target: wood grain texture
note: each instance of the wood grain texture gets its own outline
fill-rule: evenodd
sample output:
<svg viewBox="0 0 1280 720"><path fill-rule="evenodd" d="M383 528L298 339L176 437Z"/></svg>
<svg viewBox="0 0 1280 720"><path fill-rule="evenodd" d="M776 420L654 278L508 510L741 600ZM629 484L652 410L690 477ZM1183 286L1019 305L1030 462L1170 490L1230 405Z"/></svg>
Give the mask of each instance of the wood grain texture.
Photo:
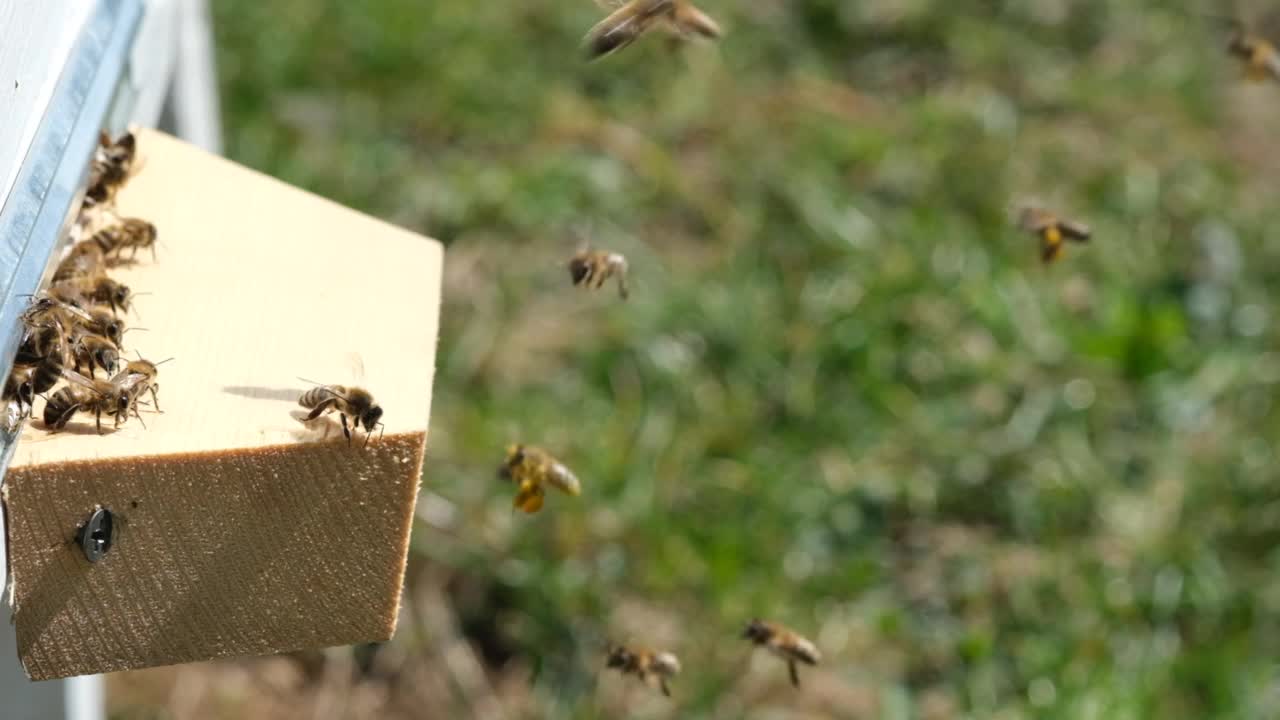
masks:
<svg viewBox="0 0 1280 720"><path fill-rule="evenodd" d="M90 416L78 416L64 433L48 434L38 420L28 424L6 479L14 610L21 659L32 678L44 679L206 659L386 639L393 633L427 431L438 319L442 253L438 244L300 191L153 131L138 136L144 167L120 195L120 212L155 221L160 235L159 258L111 273L137 291L153 292L136 300L140 323L151 331L126 335L126 346L152 359L177 358L160 368L160 414L143 409L144 428L136 419L100 437ZM362 385L384 407L385 438L348 447L335 418L303 425L297 399L306 386L296 375L330 383ZM72 541L75 529L99 503L124 517L113 548L102 561L90 565Z"/></svg>

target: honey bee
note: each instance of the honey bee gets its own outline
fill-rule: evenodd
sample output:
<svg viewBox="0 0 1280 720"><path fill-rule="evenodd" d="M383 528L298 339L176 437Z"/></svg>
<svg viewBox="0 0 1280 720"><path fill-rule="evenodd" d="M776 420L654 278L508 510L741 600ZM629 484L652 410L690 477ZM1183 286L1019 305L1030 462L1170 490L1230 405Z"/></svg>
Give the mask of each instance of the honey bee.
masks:
<svg viewBox="0 0 1280 720"><path fill-rule="evenodd" d="M80 305L91 303L105 304L114 314L121 310L127 312L133 295L129 287L110 278L103 274L77 277L53 283L49 291L50 295L69 304Z"/></svg>
<svg viewBox="0 0 1280 720"><path fill-rule="evenodd" d="M687 0L596 0L596 4L611 13L596 25L587 34L585 42L589 59L599 58L628 46L651 28L659 27L681 38L697 35L709 39L719 38L722 33L718 23Z"/></svg>
<svg viewBox="0 0 1280 720"><path fill-rule="evenodd" d="M1254 81L1271 80L1280 80L1280 56L1274 44L1263 37L1248 30L1243 22L1233 19L1225 20L1232 28L1232 36L1227 47L1229 54L1241 61L1247 78Z"/></svg>
<svg viewBox="0 0 1280 720"><path fill-rule="evenodd" d="M510 480L518 486L512 506L529 514L538 512L544 504L546 483L571 496L580 496L581 488L579 480L565 465L540 448L517 444L508 447L505 461L498 471L501 478Z"/></svg>
<svg viewBox="0 0 1280 720"><path fill-rule="evenodd" d="M606 664L607 668L616 669L623 675L634 674L644 685L650 685L650 678L656 678L663 694L669 697L671 695L668 684L681 670L680 662L674 654L669 652L655 652L646 648L630 648L622 646L615 646L609 652Z"/></svg>
<svg viewBox="0 0 1280 720"><path fill-rule="evenodd" d="M754 618L745 629L742 637L752 641L756 646L763 647L777 657L787 662L792 685L799 688L799 680L797 662L815 665L821 660L821 654L812 642L793 631L778 624Z"/></svg>
<svg viewBox="0 0 1280 720"><path fill-rule="evenodd" d="M574 286L596 289L601 288L610 277L616 277L620 297L625 300L629 295L627 282L628 262L621 254L582 248L566 263Z"/></svg>
<svg viewBox="0 0 1280 720"><path fill-rule="evenodd" d="M115 312L103 306L91 306L81 314L87 314L90 319L86 322L81 321L80 326L92 333L103 337L110 341L119 349L123 349L122 341L126 328L123 322L115 316ZM72 317L80 318L78 314Z"/></svg>
<svg viewBox="0 0 1280 720"><path fill-rule="evenodd" d="M1061 218L1046 210L1036 207L1024 207L1020 213L1018 223L1022 230L1033 233L1040 239L1041 257L1044 263L1051 263L1060 258L1065 239L1083 243L1091 238L1091 230L1087 225Z"/></svg>
<svg viewBox="0 0 1280 720"><path fill-rule="evenodd" d="M3 399L16 404L19 418L24 418L30 415L36 394L33 376L35 368L27 367L15 367L7 378L3 390Z"/></svg>
<svg viewBox="0 0 1280 720"><path fill-rule="evenodd" d="M102 132L90 166L88 184L86 192L86 203L93 205L101 205L113 202L116 194L130 176L133 169L136 156L136 139L130 131L113 142L106 133Z"/></svg>
<svg viewBox="0 0 1280 720"><path fill-rule="evenodd" d="M105 257L101 248L98 244L88 241L82 241L74 245L63 260L58 264L52 279L54 284L73 279L85 277L96 277L105 270Z"/></svg>
<svg viewBox="0 0 1280 720"><path fill-rule="evenodd" d="M77 412L94 413L98 434L102 433L101 419L103 415L114 416L115 428L127 420L131 399L129 392L110 380L93 380L70 370L64 370L64 375L70 382L56 392L45 402L43 417L46 428L53 432L62 430Z"/></svg>
<svg viewBox="0 0 1280 720"><path fill-rule="evenodd" d="M139 249L146 248L151 250L154 260L156 256L157 229L153 223L137 218L124 218L119 223L101 229L86 241L97 245L107 260L120 262L123 249L131 250L128 260L132 261Z"/></svg>
<svg viewBox="0 0 1280 720"><path fill-rule="evenodd" d="M351 443L351 434L348 424L348 416L352 417L352 425L358 428L362 425L366 431L366 447L370 439L373 428L384 426L380 421L383 411L368 391L361 388L336 385L323 385L304 378L298 378L306 382L318 385L304 392L299 399L299 404L311 411L305 421L310 421L328 412L337 411L340 416L344 434L349 444Z"/></svg>
<svg viewBox="0 0 1280 720"><path fill-rule="evenodd" d="M80 372L82 368L87 366L90 379L96 375L96 368L101 367L105 374L109 376L114 373L119 363L119 354L117 346L106 338L95 334L84 333L78 335L71 340L70 349L76 371Z"/></svg>
<svg viewBox="0 0 1280 720"><path fill-rule="evenodd" d="M129 392L134 413L138 417L138 398L144 393L150 391L155 411L160 412L158 404L158 366L173 360L170 358L157 362L148 361L139 356L138 360L130 361L122 371L112 378L112 382L117 384Z"/></svg>

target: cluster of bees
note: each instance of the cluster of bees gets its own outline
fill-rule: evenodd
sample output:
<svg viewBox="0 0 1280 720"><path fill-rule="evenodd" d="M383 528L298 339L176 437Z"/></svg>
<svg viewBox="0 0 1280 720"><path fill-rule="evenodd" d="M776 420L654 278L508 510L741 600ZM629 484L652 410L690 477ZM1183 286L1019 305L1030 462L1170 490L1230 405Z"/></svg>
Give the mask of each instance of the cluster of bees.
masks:
<svg viewBox="0 0 1280 720"><path fill-rule="evenodd" d="M722 34L719 26L712 18L686 0L594 0L610 14L591 28L583 41L589 59L594 60L623 49L651 30L657 29L679 39L697 38L716 39ZM515 486L513 509L534 514L543 508L548 485L569 496L579 496L582 484L574 473L545 449L521 444L509 446L498 475ZM1036 205L1024 205L1014 214L1014 225L1037 240L1042 263L1051 264L1062 258L1066 243L1086 243L1093 235L1089 225ZM754 619L747 626L741 636L786 663L792 685L799 687L799 664L816 665L822 657L816 645L795 631L777 623ZM605 667L636 678L650 687L655 683L664 695L670 695L669 683L682 669L676 654L640 646L612 645L607 652ZM625 300L629 294L627 282L628 263L623 255L582 246L566 265L573 285L597 291L611 279L616 279L619 295ZM1280 80L1280 54L1270 42L1248 31L1240 21L1229 20L1234 30L1227 51L1243 63L1247 78Z"/></svg>
<svg viewBox="0 0 1280 720"><path fill-rule="evenodd" d="M77 413L93 414L99 434L104 414L118 427L132 415L142 422L138 409L143 395L149 393L154 410L158 410L158 364L144 359L127 360L122 356L126 326L121 314L129 312L134 294L129 287L109 277L108 269L136 261L137 252L150 249L154 257L157 234L154 224L137 218L120 218L113 213L115 195L135 170L136 143L133 135L128 133L113 141L103 133L90 165L88 188L77 227L102 226L87 239L74 243L57 266L46 288L33 297L21 316L23 337L2 394L9 407L8 422L11 431L33 412L36 396L45 397L42 419L46 430L61 431Z"/></svg>

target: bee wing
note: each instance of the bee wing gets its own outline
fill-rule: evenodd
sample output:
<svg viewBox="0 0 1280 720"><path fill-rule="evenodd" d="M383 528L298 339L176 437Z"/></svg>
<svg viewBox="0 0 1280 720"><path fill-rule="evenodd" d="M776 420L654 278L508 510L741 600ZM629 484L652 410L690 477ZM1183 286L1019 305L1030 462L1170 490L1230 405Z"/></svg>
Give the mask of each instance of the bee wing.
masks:
<svg viewBox="0 0 1280 720"><path fill-rule="evenodd" d="M96 391L96 385L94 381L71 369L64 368L62 372L63 377L71 383Z"/></svg>
<svg viewBox="0 0 1280 720"><path fill-rule="evenodd" d="M709 16L688 2L678 2L675 7L672 23L677 31L682 35L695 34L710 39L717 39L723 34L720 26Z"/></svg>
<svg viewBox="0 0 1280 720"><path fill-rule="evenodd" d="M595 25L588 33L585 40L590 60L599 58L621 49L635 41L653 22L672 6L672 0L631 0Z"/></svg>
<svg viewBox="0 0 1280 720"><path fill-rule="evenodd" d="M581 492L581 487L578 478L564 465L557 461L552 463L548 476L548 482L561 491L572 496L578 496Z"/></svg>
<svg viewBox="0 0 1280 720"><path fill-rule="evenodd" d="M812 665L816 665L821 659L821 654L815 644L808 639L792 633L790 638L789 649L789 654L793 656L797 659Z"/></svg>
<svg viewBox="0 0 1280 720"><path fill-rule="evenodd" d="M1063 235L1070 239L1080 242L1086 242L1091 236L1091 230L1089 226L1083 223L1072 221L1064 220L1059 222L1059 227Z"/></svg>
<svg viewBox="0 0 1280 720"><path fill-rule="evenodd" d="M337 391L333 385L324 384L319 382L298 376L298 379L302 381L322 388L335 397L336 397L349 402L349 398L344 394Z"/></svg>
<svg viewBox="0 0 1280 720"><path fill-rule="evenodd" d="M361 355L357 352L348 353L348 364L351 370L354 383L358 385L362 385L365 378L365 369Z"/></svg>

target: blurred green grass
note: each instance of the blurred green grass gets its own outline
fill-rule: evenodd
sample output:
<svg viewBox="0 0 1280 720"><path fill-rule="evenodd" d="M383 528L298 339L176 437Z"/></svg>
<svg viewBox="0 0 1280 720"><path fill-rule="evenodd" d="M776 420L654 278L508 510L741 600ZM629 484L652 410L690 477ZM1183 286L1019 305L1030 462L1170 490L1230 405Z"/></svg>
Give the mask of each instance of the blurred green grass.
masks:
<svg viewBox="0 0 1280 720"><path fill-rule="evenodd" d="M583 63L578 40L600 13L588 2L224 0L214 7L229 157L328 197L440 239L448 245L446 291L424 498L445 519L414 528L415 563L447 576L465 634L504 658L487 669L532 684L508 709L527 717L615 717L624 703L645 717L1262 718L1279 712L1280 493L1273 446L1277 431L1275 292L1280 256L1274 189L1280 87L1243 85L1214 26L1154 0L968 1L906 0L704 3L729 31L722 44L675 47L654 37L600 63ZM505 444L538 443L563 457L585 482L582 498L552 497L540 516L512 517L509 491L492 477ZM669 644L685 661L672 706L598 674L606 638ZM753 614L779 619L815 637L828 659L794 694L780 665L750 663L737 630ZM1092 222L1096 239L1049 269L1039 266L1033 242L1008 227L1009 205L1034 196ZM633 301L573 292L560 265L582 234L632 259Z"/></svg>

